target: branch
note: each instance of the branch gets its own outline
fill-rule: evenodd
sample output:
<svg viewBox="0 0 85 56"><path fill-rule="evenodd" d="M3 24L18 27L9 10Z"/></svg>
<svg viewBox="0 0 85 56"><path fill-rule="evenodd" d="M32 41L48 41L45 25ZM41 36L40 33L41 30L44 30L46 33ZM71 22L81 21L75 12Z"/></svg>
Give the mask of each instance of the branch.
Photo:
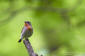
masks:
<svg viewBox="0 0 85 56"><path fill-rule="evenodd" d="M30 42L28 41L30 40L26 41L28 40L23 40L23 42L29 54L29 56L39 56L35 53L34 52L34 51L32 47Z"/></svg>

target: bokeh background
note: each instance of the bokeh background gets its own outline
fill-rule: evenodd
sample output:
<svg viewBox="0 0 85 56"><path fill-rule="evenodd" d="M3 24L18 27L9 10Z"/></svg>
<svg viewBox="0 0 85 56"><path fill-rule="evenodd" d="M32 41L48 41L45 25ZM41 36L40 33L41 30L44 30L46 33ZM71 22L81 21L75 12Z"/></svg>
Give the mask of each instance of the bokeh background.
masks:
<svg viewBox="0 0 85 56"><path fill-rule="evenodd" d="M0 0L0 56L28 56L28 54L26 48L24 46L23 42L21 43L16 42L20 39L20 37L22 28L24 24L24 21L30 21L32 24L34 30L33 34L29 39L34 50L38 55L49 56L85 56L85 0Z"/></svg>

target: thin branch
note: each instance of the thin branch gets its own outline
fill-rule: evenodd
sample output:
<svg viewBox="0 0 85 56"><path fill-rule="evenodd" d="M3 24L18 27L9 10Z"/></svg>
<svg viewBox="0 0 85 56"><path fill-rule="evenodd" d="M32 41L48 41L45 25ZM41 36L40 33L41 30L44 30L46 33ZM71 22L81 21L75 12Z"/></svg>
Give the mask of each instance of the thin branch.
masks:
<svg viewBox="0 0 85 56"><path fill-rule="evenodd" d="M23 42L29 54L29 56L39 56L35 53L34 52L34 51L32 47L30 42L28 41L30 40L26 41L28 40L23 40Z"/></svg>

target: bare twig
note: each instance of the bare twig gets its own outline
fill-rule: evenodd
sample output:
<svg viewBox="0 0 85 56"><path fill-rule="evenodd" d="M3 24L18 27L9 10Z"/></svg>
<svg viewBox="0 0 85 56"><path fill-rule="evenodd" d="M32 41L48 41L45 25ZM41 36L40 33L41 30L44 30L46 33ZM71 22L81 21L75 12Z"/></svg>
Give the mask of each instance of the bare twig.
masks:
<svg viewBox="0 0 85 56"><path fill-rule="evenodd" d="M26 41L28 40L23 40L23 42L30 56L39 56L35 53L34 52L34 51L32 47L30 42L28 41L30 40Z"/></svg>

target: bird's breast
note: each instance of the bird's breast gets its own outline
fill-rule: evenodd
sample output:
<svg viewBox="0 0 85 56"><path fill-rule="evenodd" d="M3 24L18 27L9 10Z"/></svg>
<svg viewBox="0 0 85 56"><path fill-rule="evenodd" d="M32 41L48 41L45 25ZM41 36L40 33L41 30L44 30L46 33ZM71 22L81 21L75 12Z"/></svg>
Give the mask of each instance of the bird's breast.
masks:
<svg viewBox="0 0 85 56"><path fill-rule="evenodd" d="M31 29L29 31L28 29L25 33L25 36L23 37L28 37L32 36L33 32L33 30Z"/></svg>

